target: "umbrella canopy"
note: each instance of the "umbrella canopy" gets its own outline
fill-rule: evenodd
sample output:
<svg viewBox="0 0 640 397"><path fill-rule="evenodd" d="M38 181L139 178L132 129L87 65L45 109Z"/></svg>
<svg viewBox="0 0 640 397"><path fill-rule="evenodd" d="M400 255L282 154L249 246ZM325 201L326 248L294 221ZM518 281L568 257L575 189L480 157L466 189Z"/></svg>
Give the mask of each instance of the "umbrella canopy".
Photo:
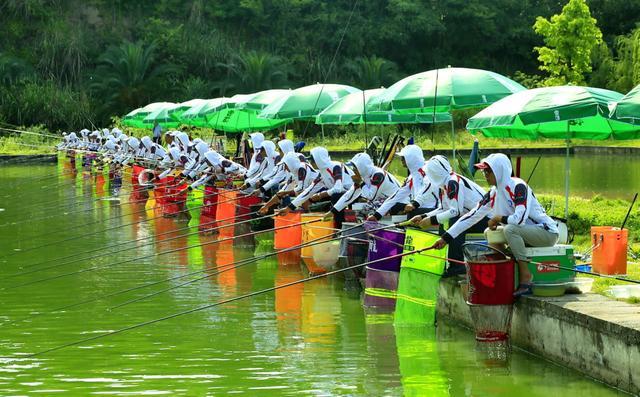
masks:
<svg viewBox="0 0 640 397"><path fill-rule="evenodd" d="M181 108L181 104L173 104L163 107L159 108L153 111L146 116L142 121L142 125L145 127L150 128L157 122L162 126L168 128L174 128L180 125L179 119L175 118L172 113L174 111Z"/></svg>
<svg viewBox="0 0 640 397"><path fill-rule="evenodd" d="M248 109L258 111L262 110L275 101L284 96L288 96L291 90L279 89L271 89L248 95L249 97L236 103L236 108Z"/></svg>
<svg viewBox="0 0 640 397"><path fill-rule="evenodd" d="M201 127L209 127L208 122L207 115L212 112L214 112L225 104L230 101L230 98L218 98L214 99L209 99L195 105L187 110L180 116L181 122L192 126Z"/></svg>
<svg viewBox="0 0 640 397"><path fill-rule="evenodd" d="M210 113L207 117L209 127L231 133L250 131L261 131L273 129L292 121L289 119L269 119L257 117L258 112L253 110L233 108L229 107L214 113Z"/></svg>
<svg viewBox="0 0 640 397"><path fill-rule="evenodd" d="M176 105L174 103L168 102L156 102L137 109L131 112L124 116L123 120L123 124L131 127L142 128L146 128L148 127L143 121L150 113L168 106Z"/></svg>
<svg viewBox="0 0 640 397"><path fill-rule="evenodd" d="M385 112L378 111L370 112L365 111L364 103L369 103L378 95L384 91L384 88L367 90L346 95L330 105L317 116L315 120L316 124L360 124L364 123L373 124L423 123L433 123L434 118L432 113L422 114L401 114L393 111ZM450 122L451 116L447 113L436 113L436 122Z"/></svg>
<svg viewBox="0 0 640 397"><path fill-rule="evenodd" d="M283 119L287 118L296 119L314 119L317 114L339 99L351 93L362 92L358 89L347 85L331 84L316 84L299 88L291 91L273 102L262 110L258 117L277 119Z"/></svg>
<svg viewBox="0 0 640 397"><path fill-rule="evenodd" d="M516 93L497 102L483 110L468 120L467 129L474 133L480 132L485 136L502 138L507 137L526 139L534 139L540 137L556 139L567 139L567 150L565 164L565 218L568 218L569 179L570 175L569 140L573 138L596 140L609 139L640 139L640 127L616 121L609 118L609 110L611 105L622 98L622 94L604 89L574 86L560 86L539 88Z"/></svg>
<svg viewBox="0 0 640 397"><path fill-rule="evenodd" d="M636 125L640 125L640 85L635 87L621 99L616 103L611 112L611 117L615 119Z"/></svg>
<svg viewBox="0 0 640 397"><path fill-rule="evenodd" d="M514 93L527 89L511 79L496 73L484 70L463 68L453 68L449 67L420 73L405 78L395 83L378 96L376 100L371 103L368 110L373 111L379 110L384 111L395 110L401 112L413 112L417 110L421 113L427 112L435 107L437 112L444 112L457 109L486 106Z"/></svg>
<svg viewBox="0 0 640 397"><path fill-rule="evenodd" d="M622 98L622 94L608 90L595 88L574 86L557 86L540 88L519 92L503 99L486 108L468 120L467 129L474 133L480 132L485 136L502 138L507 137L523 139L549 138L554 139L569 139L573 138L593 140L616 139L640 139L640 127L610 119L609 107Z"/></svg>

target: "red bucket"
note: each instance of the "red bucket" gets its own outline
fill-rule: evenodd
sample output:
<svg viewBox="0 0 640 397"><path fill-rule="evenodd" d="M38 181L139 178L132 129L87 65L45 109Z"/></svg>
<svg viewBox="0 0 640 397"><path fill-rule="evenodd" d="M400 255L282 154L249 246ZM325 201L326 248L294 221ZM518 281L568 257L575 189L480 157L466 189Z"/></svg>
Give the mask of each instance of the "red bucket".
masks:
<svg viewBox="0 0 640 397"><path fill-rule="evenodd" d="M479 244L471 243L464 246L467 271L469 278L469 289L468 302L477 305L508 305L513 304L514 300L513 291L514 293L515 262L489 247Z"/></svg>
<svg viewBox="0 0 640 397"><path fill-rule="evenodd" d="M201 209L200 216L199 231L206 232L214 230L217 226L216 220L216 216L217 204L218 200L217 189L213 186L205 186L204 190L203 205Z"/></svg>

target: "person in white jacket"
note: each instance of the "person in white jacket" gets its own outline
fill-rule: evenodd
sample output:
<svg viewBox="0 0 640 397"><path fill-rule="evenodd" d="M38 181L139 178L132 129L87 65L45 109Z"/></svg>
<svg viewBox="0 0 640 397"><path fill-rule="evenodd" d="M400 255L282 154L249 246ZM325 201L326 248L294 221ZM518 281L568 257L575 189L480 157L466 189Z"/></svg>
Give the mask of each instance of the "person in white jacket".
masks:
<svg viewBox="0 0 640 397"><path fill-rule="evenodd" d="M333 215L337 215L354 202L361 198L373 203L381 203L396 192L401 186L397 179L391 174L379 167L375 166L370 156L365 153L357 153L350 161L345 164L353 173L352 179L354 183L350 189L342 195L338 201L334 204L329 213L325 214L325 218L329 218Z"/></svg>
<svg viewBox="0 0 640 397"><path fill-rule="evenodd" d="M322 184L319 172L313 168L310 164L304 161L304 156L298 153L292 152L285 154L282 160L288 175L283 187L260 209L259 214L266 215L270 208L281 203L287 208L291 202L291 197L299 196L305 191L308 198L324 189L324 184Z"/></svg>
<svg viewBox="0 0 640 397"><path fill-rule="evenodd" d="M438 189L435 184L430 181L426 172L426 165L422 150L418 145L408 145L401 150L397 155L401 157L403 164L409 171L409 175L405 180L403 186L385 201L367 220L374 221L379 220L384 216L389 213L393 215L400 213L406 214L411 217L420 214L429 212L438 207L439 202Z"/></svg>
<svg viewBox="0 0 640 397"><path fill-rule="evenodd" d="M487 181L492 187L475 208L462 216L431 248L442 248L466 230L480 221L485 217L490 217L488 224L490 229L495 230L499 224L504 225L504 234L510 249L518 264L520 284L514 295L519 296L531 293L533 277L527 266L530 259L526 255L525 246L542 247L555 246L559 235L557 225L553 219L548 216L531 189L524 180L512 176L512 167L507 155L496 153L489 156L476 165L476 168L481 169Z"/></svg>
<svg viewBox="0 0 640 397"><path fill-rule="evenodd" d="M427 175L439 190L440 206L427 214L418 215L411 219L412 223L418 225L424 229L438 225L452 225L461 217L476 207L486 193L484 189L471 180L454 172L446 157L437 155L427 161ZM443 276L447 277L466 273L465 266L461 263L464 259L462 248L467 233L481 233L486 229L488 219L484 218L469 229L459 235L450 243L447 255L450 260L447 270Z"/></svg>
<svg viewBox="0 0 640 397"><path fill-rule="evenodd" d="M261 164L263 160L263 157L261 153L262 144L265 139L262 133L257 132L249 135L252 144L253 150L253 154L250 160L249 166L246 175L247 179L254 177L259 170Z"/></svg>
<svg viewBox="0 0 640 397"><path fill-rule="evenodd" d="M278 141L277 145L280 150L280 155L276 157L276 165L270 175L262 176L258 184L260 192L266 197L270 198L272 195L272 190L276 188L287 179L290 175L286 169L285 164L282 160L287 153L294 152L294 146L293 142L287 139Z"/></svg>

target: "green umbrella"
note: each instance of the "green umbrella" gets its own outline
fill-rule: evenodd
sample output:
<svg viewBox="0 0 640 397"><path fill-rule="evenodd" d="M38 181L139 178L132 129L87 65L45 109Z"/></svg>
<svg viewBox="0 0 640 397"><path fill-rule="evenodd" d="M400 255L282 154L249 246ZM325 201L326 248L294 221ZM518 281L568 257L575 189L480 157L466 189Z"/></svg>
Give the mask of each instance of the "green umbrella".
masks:
<svg viewBox="0 0 640 397"><path fill-rule="evenodd" d="M198 127L208 127L208 119L207 115L214 109L218 109L231 99L229 98L218 98L214 99L209 99L195 105L187 110L180 116L180 120L185 124Z"/></svg>
<svg viewBox="0 0 640 397"><path fill-rule="evenodd" d="M449 111L453 109L458 109L487 106L496 101L517 92L527 89L511 79L496 73L484 70L450 67L419 73L405 78L395 83L378 96L376 100L368 106L370 111L383 110L395 110L401 112L412 112L416 110L424 112L435 107L437 111Z"/></svg>
<svg viewBox="0 0 640 397"><path fill-rule="evenodd" d="M348 94L362 91L351 86L335 84L317 84L299 88L291 91L276 100L262 110L258 117L274 119L289 119L313 120L317 114L342 97Z"/></svg>
<svg viewBox="0 0 640 397"><path fill-rule="evenodd" d="M178 107L170 111L171 116L175 119L179 121L181 120L181 116L185 111L206 101L205 99L192 99L192 100L181 102Z"/></svg>
<svg viewBox="0 0 640 397"><path fill-rule="evenodd" d="M611 113L611 117L618 120L637 125L640 125L640 85L638 85L617 102Z"/></svg>
<svg viewBox="0 0 640 397"><path fill-rule="evenodd" d="M567 148L565 166L565 216L568 216L569 172L569 143L571 138L596 140L613 139L640 139L640 127L610 119L610 106L622 98L622 94L604 89L574 86L557 86L540 88L519 92L503 99L486 108L468 120L467 129L474 133L480 132L485 136L502 138L535 139L541 137L555 139L563 139L567 141Z"/></svg>
<svg viewBox="0 0 640 397"><path fill-rule="evenodd" d="M254 110L256 111L260 111L278 99L284 96L288 96L291 90L279 89L271 89L248 95L247 98L236 103L237 108Z"/></svg>
<svg viewBox="0 0 640 397"><path fill-rule="evenodd" d="M368 124L388 124L411 123L432 123L434 117L433 113L412 113L402 114L394 111L386 112L377 111L367 112L364 106L364 102L368 103L375 99L377 95L383 92L385 88L378 88L349 94L341 98L329 106L317 116L315 122L320 125L329 124L362 124L366 122ZM448 122L452 119L448 113L436 113L436 122Z"/></svg>
<svg viewBox="0 0 640 397"><path fill-rule="evenodd" d="M478 107L484 107L516 92L522 91L527 88L504 76L490 71L475 69L449 67L424 72L409 76L397 82L388 88L367 106L369 111L396 111L400 113L434 113L451 112L451 110ZM451 130L453 146L453 159L456 157L453 120L451 120Z"/></svg>
<svg viewBox="0 0 640 397"><path fill-rule="evenodd" d="M231 133L250 131L260 131L273 129L292 121L290 119L267 119L257 117L258 113L254 110L233 108L226 108L208 115L208 125L209 127Z"/></svg>
<svg viewBox="0 0 640 397"><path fill-rule="evenodd" d="M145 117L147 117L150 113L168 106L175 105L170 102L155 102L157 103L152 103L140 108L133 111L124 116L123 120L123 124L132 127L140 128L144 128L148 127L144 122Z"/></svg>
<svg viewBox="0 0 640 397"><path fill-rule="evenodd" d="M153 127L155 122L166 128L174 128L180 125L179 120L174 117L171 113L182 106L179 104L172 104L157 109L148 114L142 121L143 126L149 128Z"/></svg>

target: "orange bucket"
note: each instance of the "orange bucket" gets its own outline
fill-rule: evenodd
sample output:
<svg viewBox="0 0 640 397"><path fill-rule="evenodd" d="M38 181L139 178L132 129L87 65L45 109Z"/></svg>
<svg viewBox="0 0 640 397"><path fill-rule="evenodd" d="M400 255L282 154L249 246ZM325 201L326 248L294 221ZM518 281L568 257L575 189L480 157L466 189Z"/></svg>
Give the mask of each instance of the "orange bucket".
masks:
<svg viewBox="0 0 640 397"><path fill-rule="evenodd" d="M304 244L320 238L327 237L327 241L336 230L334 220L326 221L322 221L323 214L319 213L308 213L303 215L302 213L301 222L305 223L311 221L320 220L315 222L307 224L303 224L301 227L302 237L302 244ZM313 246L306 246L301 249L301 256L303 260L308 267L316 267L315 261L313 259Z"/></svg>
<svg viewBox="0 0 640 397"><path fill-rule="evenodd" d="M594 272L610 275L627 275L627 258L628 236L628 230L607 226L595 226L591 228L591 242L594 247L592 254L592 267Z"/></svg>
<svg viewBox="0 0 640 397"><path fill-rule="evenodd" d="M233 224L235 220L237 197L237 191L227 191L220 189L218 196L218 202L216 210L216 219L218 222L218 227ZM235 227L221 227L219 230L221 238L231 237L235 234Z"/></svg>
<svg viewBox="0 0 640 397"><path fill-rule="evenodd" d="M290 248L301 244L301 227L299 224L301 221L301 213L297 212L291 212L286 215L282 215L274 217L274 226L276 229L274 235L274 248L277 250ZM285 227L289 225L294 225L296 226ZM277 229L281 227L283 229Z"/></svg>

